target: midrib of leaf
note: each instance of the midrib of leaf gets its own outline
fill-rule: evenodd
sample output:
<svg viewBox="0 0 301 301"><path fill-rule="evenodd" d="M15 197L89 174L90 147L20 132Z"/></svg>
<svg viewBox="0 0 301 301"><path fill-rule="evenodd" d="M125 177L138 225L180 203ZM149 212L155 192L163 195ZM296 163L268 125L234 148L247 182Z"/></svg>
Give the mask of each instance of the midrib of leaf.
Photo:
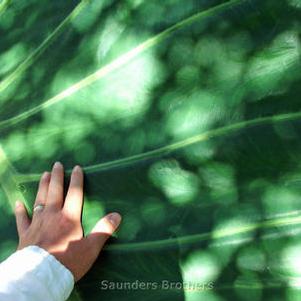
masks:
<svg viewBox="0 0 301 301"><path fill-rule="evenodd" d="M70 23L82 10L86 6L89 1L85 0L79 3L73 10L58 26L24 61L10 74L4 79L0 83L0 94L19 77L32 65L47 48L64 30ZM1 12L1 5L0 7L0 14Z"/></svg>
<svg viewBox="0 0 301 301"><path fill-rule="evenodd" d="M170 153L177 151L189 146L208 140L212 138L221 137L224 135L227 135L239 130L260 125L272 123L279 123L287 121L291 121L296 120L301 118L301 112L296 112L294 113L280 114L272 116L262 117L240 122L215 129L210 130L206 132L199 134L178 142L170 144L160 148L146 152L124 158L94 165L88 166L84 168L85 173L90 173L94 172L105 171L115 168L119 168L127 166L136 163L141 162L163 156ZM36 181L40 178L40 174L31 174L27 175L16 175L18 182L22 183ZM67 174L71 174L71 170L67 170Z"/></svg>
<svg viewBox="0 0 301 301"><path fill-rule="evenodd" d="M36 114L42 110L47 108L63 100L95 82L96 81L104 77L110 73L123 66L143 52L165 40L174 32L202 18L206 18L223 11L229 8L233 8L237 5L249 0L231 0L231 1L221 4L201 12L195 14L177 23L160 33L140 44L133 49L127 52L108 64L102 67L95 72L91 74L54 96L33 108L30 109L16 116L0 122L0 130L16 124Z"/></svg>
<svg viewBox="0 0 301 301"><path fill-rule="evenodd" d="M2 14L3 14L9 5L11 1L12 0L4 0L0 2L0 17L1 15Z"/></svg>
<svg viewBox="0 0 301 301"><path fill-rule="evenodd" d="M177 238L173 238L154 241L150 241L134 243L128 243L109 245L105 247L105 250L112 251L131 251L155 249L173 247L179 245L184 245L198 243L205 241L212 240L212 241L229 237L240 234L250 233L256 230L263 229L267 229L283 227L291 225L297 225L301 224L301 217L299 216L294 217L278 218L260 222L252 223L246 225L234 227L227 229L215 230L210 232L198 234L189 235Z"/></svg>

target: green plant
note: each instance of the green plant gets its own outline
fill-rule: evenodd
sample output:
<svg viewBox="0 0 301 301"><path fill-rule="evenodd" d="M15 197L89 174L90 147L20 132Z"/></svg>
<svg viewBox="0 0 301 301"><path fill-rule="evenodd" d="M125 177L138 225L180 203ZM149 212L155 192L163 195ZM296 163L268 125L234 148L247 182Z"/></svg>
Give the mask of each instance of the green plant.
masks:
<svg viewBox="0 0 301 301"><path fill-rule="evenodd" d="M58 159L70 168L75 164L82 164L86 174L86 203L83 216L85 232L101 212L117 210L123 214L124 222L116 239L112 239L92 270L77 286L70 300L115 300L119 299L182 300L299 300L301 269L299 264L301 192L300 183L300 121L301 117L300 94L300 34L300 0L161 1L125 0L52 2L46 5L35 1L4 1L0 2L0 183L1 231L0 254L2 259L15 249L16 241L12 208L17 197L23 199L30 211L39 175ZM160 287L121 290L101 288L102 280L134 284L138 280L144 283L170 284L168 288ZM180 283L190 283L192 287L176 287Z"/></svg>

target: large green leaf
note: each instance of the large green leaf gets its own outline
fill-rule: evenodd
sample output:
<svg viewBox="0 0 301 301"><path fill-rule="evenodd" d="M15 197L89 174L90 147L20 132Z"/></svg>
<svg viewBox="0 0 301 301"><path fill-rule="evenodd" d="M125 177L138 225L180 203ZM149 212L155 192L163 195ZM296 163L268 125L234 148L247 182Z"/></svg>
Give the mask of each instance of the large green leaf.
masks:
<svg viewBox="0 0 301 301"><path fill-rule="evenodd" d="M15 250L17 240L13 212L15 198L23 199L30 211L41 172L49 169L54 161L61 160L69 171L76 164L82 164L86 174L85 204L83 218L84 230L88 232L99 217L112 210L120 211L124 218L120 230L110 241L92 269L76 286L70 300L288 300L300 300L301 266L300 262L301 244L301 133L301 59L301 0L249 0L215 1L178 0L154 1L132 0L116 1L112 0L54 1L46 4L36 0L1 0L0 5L0 227L0 260Z"/></svg>

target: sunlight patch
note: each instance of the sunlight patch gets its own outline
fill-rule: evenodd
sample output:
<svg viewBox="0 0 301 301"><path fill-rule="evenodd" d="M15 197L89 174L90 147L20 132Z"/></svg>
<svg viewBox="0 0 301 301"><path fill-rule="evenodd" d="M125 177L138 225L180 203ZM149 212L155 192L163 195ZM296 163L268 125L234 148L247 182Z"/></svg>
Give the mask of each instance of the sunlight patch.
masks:
<svg viewBox="0 0 301 301"><path fill-rule="evenodd" d="M117 17L113 17L109 19L108 19L98 39L97 55L97 59L98 63L101 63L104 58L108 55L110 51L113 47L118 45L118 40L120 36L125 29L125 24L123 24Z"/></svg>
<svg viewBox="0 0 301 301"><path fill-rule="evenodd" d="M219 263L215 257L208 252L202 251L197 251L190 254L187 259L180 263L181 266L183 281L187 283L196 283L205 284L211 281L213 281L218 277L220 270Z"/></svg>
<svg viewBox="0 0 301 301"><path fill-rule="evenodd" d="M199 91L187 96L182 96L182 98L178 97L178 100L174 99L171 93L165 96L171 98L165 101L166 105L172 105L173 101L178 101L178 104L171 111L167 113L166 122L166 131L177 140L187 138L191 136L199 134L209 129L213 124L215 122L220 119L224 112L223 105L218 97L209 91Z"/></svg>
<svg viewBox="0 0 301 301"><path fill-rule="evenodd" d="M282 254L282 258L281 258L279 266L279 270L282 275L286 280L288 282L289 286L296 288L301 289L301 256L300 258L301 250L301 242L297 243L286 246Z"/></svg>
<svg viewBox="0 0 301 301"><path fill-rule="evenodd" d="M126 122L130 124L138 115L148 109L151 90L153 86L157 83L160 77L160 65L149 51L140 56L123 67L109 74L103 78L95 82L91 78L91 85L87 86L73 94L69 87L72 87L72 83L77 82L82 73L80 70L71 72L72 64L60 70L57 74L53 82L53 93L58 93L61 91L70 97L68 99L56 104L56 105L43 111L46 120L52 122L69 123L74 121L78 115L84 120L85 118L94 119L101 123L107 123L122 118L126 118Z"/></svg>
<svg viewBox="0 0 301 301"><path fill-rule="evenodd" d="M24 152L29 149L26 146L26 136L23 132L18 131L9 135L3 142L3 149L4 147L6 153L8 153L11 161L15 161L23 157L24 157Z"/></svg>
<svg viewBox="0 0 301 301"><path fill-rule="evenodd" d="M265 211L265 215L269 218L277 216L281 216L290 212L293 212L297 210L301 210L300 195L300 191L293 188L286 187L282 187L278 185L279 186L268 186L263 196L262 204Z"/></svg>
<svg viewBox="0 0 301 301"><path fill-rule="evenodd" d="M105 210L103 205L100 201L94 200L90 200L85 197L84 205L83 206L82 221L83 227L85 234L89 234L95 225L101 217L105 215Z"/></svg>
<svg viewBox="0 0 301 301"><path fill-rule="evenodd" d="M160 189L170 201L172 203L175 205L184 205L194 200L199 192L199 181L196 175L181 168L177 161L167 160L166 160L153 164L149 171L149 176L154 185Z"/></svg>
<svg viewBox="0 0 301 301"><path fill-rule="evenodd" d="M205 184L208 188L211 199L211 201L220 203L224 204L228 204L236 202L238 197L237 186L235 178L235 171L232 166L216 162L208 165L204 165L199 168L199 173L203 179Z"/></svg>
<svg viewBox="0 0 301 301"><path fill-rule="evenodd" d="M285 92L287 88L287 84L292 80L294 73L292 70L298 70L295 72L300 72L296 67L300 58L300 42L297 33L291 31L280 34L273 42L272 45L257 55L251 62L245 79L247 84L250 88L250 92L254 99L260 99L267 95L273 95Z"/></svg>
<svg viewBox="0 0 301 301"><path fill-rule="evenodd" d="M1 76L10 71L18 65L25 57L27 53L25 45L23 43L20 43L16 44L5 52L1 53L0 58L0 66L1 64L0 72L0 76Z"/></svg>

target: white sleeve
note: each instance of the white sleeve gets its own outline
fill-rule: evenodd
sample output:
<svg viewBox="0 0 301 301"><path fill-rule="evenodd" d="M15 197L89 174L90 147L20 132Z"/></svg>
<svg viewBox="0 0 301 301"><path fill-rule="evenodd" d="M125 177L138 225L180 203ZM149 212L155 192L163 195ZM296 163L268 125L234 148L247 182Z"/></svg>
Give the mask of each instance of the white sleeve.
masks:
<svg viewBox="0 0 301 301"><path fill-rule="evenodd" d="M21 250L17 251L0 264L0 301L65 301L69 296L74 286L74 278L71 272L52 255L45 250L37 246L29 246Z"/></svg>

